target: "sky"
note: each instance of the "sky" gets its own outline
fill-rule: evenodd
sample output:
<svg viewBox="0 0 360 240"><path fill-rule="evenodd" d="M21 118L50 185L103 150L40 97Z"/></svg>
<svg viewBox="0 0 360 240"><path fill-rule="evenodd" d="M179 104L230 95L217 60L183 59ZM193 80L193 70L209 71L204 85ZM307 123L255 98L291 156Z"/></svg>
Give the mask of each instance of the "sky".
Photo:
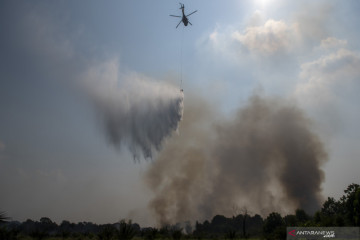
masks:
<svg viewBox="0 0 360 240"><path fill-rule="evenodd" d="M134 161L134 152L124 144L114 146L103 131L102 113L96 107L104 102L89 94L89 89L106 87L113 88L126 79L140 78L142 83L163 82L179 89L181 80L184 91L184 121L187 107L199 98L215 108L218 116L231 117L237 109L245 105L254 93L272 97L278 97L297 104L306 114L328 155L328 160L322 167L326 177L321 187L323 195L339 198L350 183L360 183L360 149L358 145L360 138L360 113L358 109L360 85L360 33L358 29L360 4L357 0L297 1L274 0L184 1L186 13L199 10L188 18L193 26L175 28L179 20L168 15L181 15L178 2L165 0L149 1L81 1L1 1L0 8L0 209L16 220L23 221L29 218L36 220L46 216L57 222L64 220L103 223L115 222L123 218L129 218L144 225L152 225L155 219L147 207L154 194L144 182L144 176L157 159L155 154L163 149L156 149L153 159L147 160L140 157ZM130 98L147 91L164 91L152 83L141 89L133 89L121 95ZM173 135L165 131L165 139L171 139ZM174 134L182 134L180 126Z"/></svg>

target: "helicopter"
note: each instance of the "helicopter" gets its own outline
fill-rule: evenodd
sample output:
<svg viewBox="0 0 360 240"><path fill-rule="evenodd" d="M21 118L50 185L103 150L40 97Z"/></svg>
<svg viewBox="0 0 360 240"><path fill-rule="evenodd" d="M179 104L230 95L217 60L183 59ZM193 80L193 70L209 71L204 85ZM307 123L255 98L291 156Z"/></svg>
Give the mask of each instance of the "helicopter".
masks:
<svg viewBox="0 0 360 240"><path fill-rule="evenodd" d="M183 10L182 11L182 16L170 15L170 16L174 17L178 17L182 18L176 27L177 29L178 27L182 21L185 27L186 26L188 25L188 22L191 26L192 25L190 21L189 21L187 17L195 13L196 12L198 11L196 10L193 12L187 15L185 15L184 10L185 6L184 8L184 4L180 3L179 3L181 7L179 9Z"/></svg>

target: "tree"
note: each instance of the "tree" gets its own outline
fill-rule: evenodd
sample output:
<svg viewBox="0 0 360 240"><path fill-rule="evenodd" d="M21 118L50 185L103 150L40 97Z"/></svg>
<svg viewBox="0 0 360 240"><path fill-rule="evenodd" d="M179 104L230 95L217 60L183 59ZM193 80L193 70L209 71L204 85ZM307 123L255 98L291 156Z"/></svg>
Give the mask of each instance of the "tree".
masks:
<svg viewBox="0 0 360 240"><path fill-rule="evenodd" d="M31 237L38 240L41 240L47 237L48 236L47 232L44 231L40 229L36 229L34 230L30 233L30 235Z"/></svg>
<svg viewBox="0 0 360 240"><path fill-rule="evenodd" d="M324 203L322 208L321 209L321 213L324 215L329 216L333 216L340 213L341 206L340 202L336 201L334 198L330 197L328 197L328 198Z"/></svg>
<svg viewBox="0 0 360 240"><path fill-rule="evenodd" d="M248 210L245 206L241 208L241 211L243 215L243 222L242 226L243 234L243 238L247 238L248 237L246 231L246 220L248 216Z"/></svg>
<svg viewBox="0 0 360 240"><path fill-rule="evenodd" d="M280 233L284 232L285 234L285 239L286 237L285 224L280 214L275 212L272 212L265 220L263 228L264 236L267 239L278 239L283 238L283 235Z"/></svg>
<svg viewBox="0 0 360 240"><path fill-rule="evenodd" d="M294 215L286 215L284 218L285 225L290 227L290 226L294 227L292 226L297 226L297 217Z"/></svg>
<svg viewBox="0 0 360 240"><path fill-rule="evenodd" d="M141 236L146 240L152 240L156 239L156 237L158 233L158 229L149 227L150 228L143 228L141 231Z"/></svg>
<svg viewBox="0 0 360 240"><path fill-rule="evenodd" d="M7 213L3 212L0 211L0 239L15 239L15 238L17 234L14 234L14 232L9 230L7 227L8 226L1 226L2 224L7 222L11 219L5 214Z"/></svg>
<svg viewBox="0 0 360 240"><path fill-rule="evenodd" d="M322 220L322 216L320 215L322 215L320 211L316 211L314 215L314 216L313 220L316 226L320 225L320 224Z"/></svg>
<svg viewBox="0 0 360 240"><path fill-rule="evenodd" d="M9 220L10 220L9 216L8 218L5 212L1 212L0 210L0 223L7 222Z"/></svg>
<svg viewBox="0 0 360 240"><path fill-rule="evenodd" d="M360 188L358 184L353 183L348 186L346 190L344 190L345 194L345 195L342 196L340 200L346 220L348 225L350 225L354 226L359 225L359 205L360 197L358 192Z"/></svg>
<svg viewBox="0 0 360 240"><path fill-rule="evenodd" d="M101 230L99 234L98 232L98 236L99 240L108 240L112 239L112 238L115 234L116 230L115 227L109 224L105 225Z"/></svg>
<svg viewBox="0 0 360 240"><path fill-rule="evenodd" d="M296 219L299 225L300 224L305 224L310 218L305 211L301 209L297 209L295 213Z"/></svg>
<svg viewBox="0 0 360 240"><path fill-rule="evenodd" d="M236 231L232 229L228 230L228 231L225 236L225 239L235 239L236 237Z"/></svg>
<svg viewBox="0 0 360 240"><path fill-rule="evenodd" d="M266 233L270 233L276 228L283 225L284 223L282 218L280 214L276 212L272 212L265 220L264 225L264 232Z"/></svg>
<svg viewBox="0 0 360 240"><path fill-rule="evenodd" d="M175 227L175 229L174 227L171 231L171 235L172 239L176 240L180 240L183 234L182 235L182 230L184 229L180 228Z"/></svg>
<svg viewBox="0 0 360 240"><path fill-rule="evenodd" d="M53 224L52 220L50 218L46 217L42 217L41 219L40 217L40 223L43 224L49 225Z"/></svg>
<svg viewBox="0 0 360 240"><path fill-rule="evenodd" d="M0 227L0 239L11 240L15 240L19 239L18 234L19 236L20 231L19 229L13 226L9 227L9 226L5 227Z"/></svg>
<svg viewBox="0 0 360 240"><path fill-rule="evenodd" d="M211 225L226 225L227 221L227 218L225 216L221 215L217 215L215 216L214 216L211 222Z"/></svg>
<svg viewBox="0 0 360 240"><path fill-rule="evenodd" d="M354 208L354 218L355 224L356 226L360 226L360 188L358 188L355 193L355 196L353 204Z"/></svg>
<svg viewBox="0 0 360 240"><path fill-rule="evenodd" d="M136 235L136 231L132 224L131 220L130 219L127 223L125 220L122 220L119 222L120 224L117 236L119 240L130 240Z"/></svg>
<svg viewBox="0 0 360 240"><path fill-rule="evenodd" d="M243 216L242 221L242 236L243 238L247 238L248 236L246 229L246 221L250 214L246 206L241 207L241 208L236 205L233 206L233 211L236 217L237 216L241 214Z"/></svg>
<svg viewBox="0 0 360 240"><path fill-rule="evenodd" d="M320 212L315 216L317 221L322 225L320 226L342 226L343 224L343 217L344 213L342 205L340 201L336 201L333 197L329 197L328 198L324 203L322 207Z"/></svg>

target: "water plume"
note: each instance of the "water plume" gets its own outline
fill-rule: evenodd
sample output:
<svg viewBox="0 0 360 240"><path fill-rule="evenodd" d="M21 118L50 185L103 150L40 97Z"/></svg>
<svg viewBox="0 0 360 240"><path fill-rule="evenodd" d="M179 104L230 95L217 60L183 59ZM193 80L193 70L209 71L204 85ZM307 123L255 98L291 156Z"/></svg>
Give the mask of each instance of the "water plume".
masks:
<svg viewBox="0 0 360 240"><path fill-rule="evenodd" d="M137 73L123 73L119 72L119 64L115 60L89 69L85 77L87 92L101 120L103 129L108 141L114 146L119 149L123 146L127 146L130 151L133 155L135 160L139 160L141 157L148 158L153 158L154 153L160 150L164 140L177 130L178 125L182 118L183 108L183 93L176 87L168 83L154 80Z"/></svg>

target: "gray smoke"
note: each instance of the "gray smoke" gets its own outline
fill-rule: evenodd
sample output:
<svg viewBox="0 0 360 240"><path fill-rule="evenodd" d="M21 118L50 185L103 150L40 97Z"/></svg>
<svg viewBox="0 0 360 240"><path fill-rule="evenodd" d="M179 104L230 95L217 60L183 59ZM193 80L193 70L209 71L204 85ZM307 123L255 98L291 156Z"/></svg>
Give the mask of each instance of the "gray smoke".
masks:
<svg viewBox="0 0 360 240"><path fill-rule="evenodd" d="M309 212L314 212L320 205L321 199L321 186L324 176L321 167L326 160L327 156L319 139L312 130L310 121L296 105L281 99L263 97L256 95L249 99L247 105L242 108L230 119L221 119L208 104L200 99L190 100L185 111L183 120L180 125L180 134L171 138L145 176L145 181L156 195L149 205L156 215L159 224L175 223L180 221L208 219L217 214L234 215L234 206L244 206L251 212L265 215L272 211L276 211L285 214L293 211L297 208L301 208Z"/></svg>
<svg viewBox="0 0 360 240"><path fill-rule="evenodd" d="M185 110L184 117L179 127L179 134L169 139L162 150L145 175L145 182L156 195L149 205L150 209L155 213L158 221L161 225L189 220L200 217L199 207L199 203L201 203L201 199L206 191L205 188L208 184L208 173L206 169L209 165L208 161L209 159L207 146L210 142L211 133L206 131L210 129L207 125L209 119L212 115L205 102L198 98L190 102L191 106Z"/></svg>
<svg viewBox="0 0 360 240"><path fill-rule="evenodd" d="M139 160L141 157L148 158L152 158L155 152L159 151L165 139L177 130L179 122L181 121L183 110L183 95L178 88L164 82L155 81L138 74L134 73L124 75L118 74L118 63L113 61L89 70L85 77L87 91L101 120L105 135L110 143L119 149L123 146L127 146L130 151L133 155L135 160Z"/></svg>

